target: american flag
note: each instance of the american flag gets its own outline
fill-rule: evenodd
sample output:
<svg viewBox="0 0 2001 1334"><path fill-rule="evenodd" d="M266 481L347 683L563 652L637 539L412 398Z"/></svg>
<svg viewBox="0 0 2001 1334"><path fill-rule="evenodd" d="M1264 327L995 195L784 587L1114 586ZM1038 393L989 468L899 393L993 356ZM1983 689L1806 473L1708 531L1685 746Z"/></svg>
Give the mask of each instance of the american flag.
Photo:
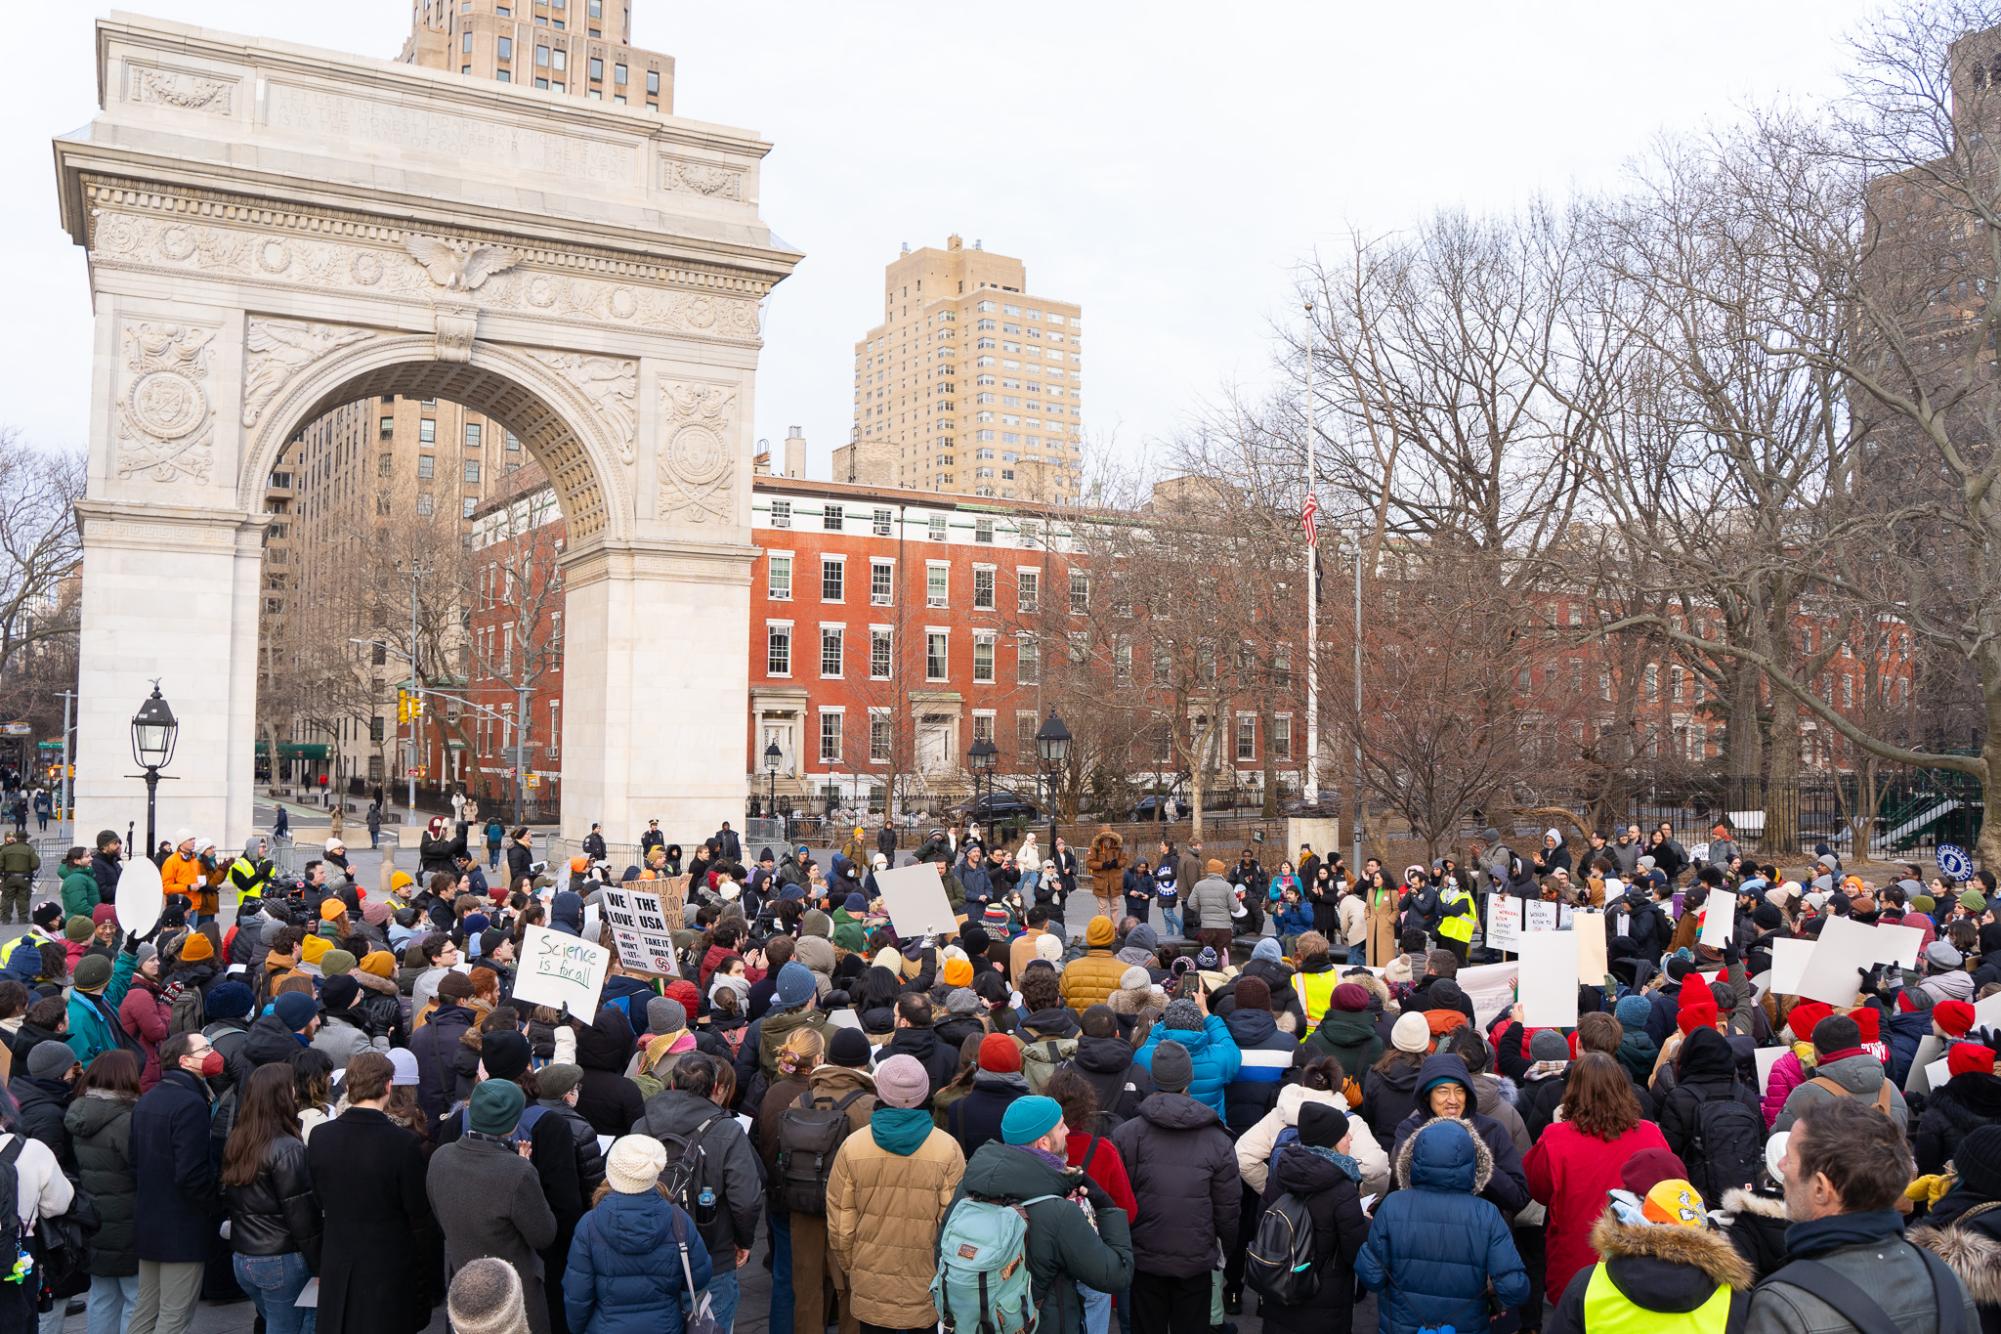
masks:
<svg viewBox="0 0 2001 1334"><path fill-rule="evenodd" d="M1301 515L1300 524L1305 534L1306 543L1310 548L1317 545L1316 519L1319 507L1315 493L1309 493Z"/></svg>

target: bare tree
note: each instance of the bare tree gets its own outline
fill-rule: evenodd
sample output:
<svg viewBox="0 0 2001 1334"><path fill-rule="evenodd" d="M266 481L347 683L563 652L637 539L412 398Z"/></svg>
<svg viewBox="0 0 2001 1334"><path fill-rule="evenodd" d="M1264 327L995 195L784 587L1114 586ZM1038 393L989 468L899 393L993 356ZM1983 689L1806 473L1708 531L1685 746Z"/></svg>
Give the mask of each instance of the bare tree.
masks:
<svg viewBox="0 0 2001 1334"><path fill-rule="evenodd" d="M13 428L0 429L0 477L7 479L0 491L0 681L14 674L23 656L42 645L74 635L78 585L74 577L81 556L81 537L74 507L85 493L84 460L81 452L49 452L28 446Z"/></svg>

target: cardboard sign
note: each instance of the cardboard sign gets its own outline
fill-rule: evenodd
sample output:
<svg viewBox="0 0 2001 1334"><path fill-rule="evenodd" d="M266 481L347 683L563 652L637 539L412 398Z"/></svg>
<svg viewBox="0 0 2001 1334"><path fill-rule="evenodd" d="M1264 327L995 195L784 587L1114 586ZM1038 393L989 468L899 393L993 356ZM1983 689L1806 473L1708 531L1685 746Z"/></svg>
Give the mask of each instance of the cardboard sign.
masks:
<svg viewBox="0 0 2001 1334"><path fill-rule="evenodd" d="M1942 1088L1950 1081L1949 1058L1941 1058L1930 1063L1925 1069L1928 1091Z"/></svg>
<svg viewBox="0 0 2001 1334"><path fill-rule="evenodd" d="M1582 984L1602 987L1609 968L1603 911L1579 910L1571 915L1571 929L1577 938L1577 980Z"/></svg>
<svg viewBox="0 0 2001 1334"><path fill-rule="evenodd" d="M635 882L629 887L605 887L601 899L603 919L612 936L621 966L627 969L667 977L678 976L678 968L672 937L659 896L640 888L641 882Z"/></svg>
<svg viewBox="0 0 2001 1334"><path fill-rule="evenodd" d="M1730 942L1734 925L1735 901L1719 890L1710 895L1704 906L1702 926L1699 938L1700 943L1720 951Z"/></svg>
<svg viewBox="0 0 2001 1334"><path fill-rule="evenodd" d="M1805 939L1777 938L1770 942L1772 963L1770 987L1773 992L1780 995L1797 995L1802 977L1815 947L1815 941Z"/></svg>
<svg viewBox="0 0 2001 1334"><path fill-rule="evenodd" d="M1525 931L1520 941L1519 999L1523 1007L1523 1021L1528 1027L1573 1028L1577 1022L1578 937L1576 933L1551 930Z"/></svg>
<svg viewBox="0 0 2001 1334"><path fill-rule="evenodd" d="M1515 999L1514 990L1520 966L1514 962L1465 967L1458 972L1457 980L1474 1008L1477 1026L1484 1032L1489 1024L1511 1007Z"/></svg>
<svg viewBox="0 0 2001 1334"><path fill-rule="evenodd" d="M907 866L875 872L877 889L889 913L892 924L899 937L910 939L928 935L943 936L956 932L958 925L940 876L932 863L917 863Z"/></svg>
<svg viewBox="0 0 2001 1334"><path fill-rule="evenodd" d="M1517 951L1521 929L1521 900L1509 895L1490 893L1486 901L1485 940L1489 948L1511 952Z"/></svg>
<svg viewBox="0 0 2001 1334"><path fill-rule="evenodd" d="M1858 923L1849 917L1828 917L1802 975L1796 995L1842 1008L1854 1005L1860 996L1861 972L1877 963L1893 961L1900 943L1884 934L1878 928Z"/></svg>
<svg viewBox="0 0 2001 1334"><path fill-rule="evenodd" d="M597 944L538 926L529 926L523 936L513 997L517 1000L559 1009L567 1005L571 1014L589 1021L594 1016L610 960L610 952Z"/></svg>
<svg viewBox="0 0 2001 1334"><path fill-rule="evenodd" d="M121 869L114 904L118 924L126 933L143 936L157 924L164 911L164 888L160 871L148 857L140 856L126 861Z"/></svg>
<svg viewBox="0 0 2001 1334"><path fill-rule="evenodd" d="M1536 900L1522 901L1523 913L1523 933L1542 931L1555 932L1558 928L1558 904Z"/></svg>

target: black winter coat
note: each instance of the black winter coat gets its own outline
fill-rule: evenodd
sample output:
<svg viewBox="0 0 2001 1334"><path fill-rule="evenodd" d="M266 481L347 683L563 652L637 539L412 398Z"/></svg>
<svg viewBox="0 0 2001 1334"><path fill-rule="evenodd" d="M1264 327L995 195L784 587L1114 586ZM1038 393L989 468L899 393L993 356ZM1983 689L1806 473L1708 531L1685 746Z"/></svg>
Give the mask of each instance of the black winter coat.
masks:
<svg viewBox="0 0 2001 1334"><path fill-rule="evenodd" d="M296 1033L291 1030L274 1014L267 1014L259 1017L251 1024L240 1053L251 1070L270 1064L289 1064L303 1047Z"/></svg>
<svg viewBox="0 0 2001 1334"><path fill-rule="evenodd" d="M1077 1049L1068 1065L1093 1087L1104 1124L1112 1125L1136 1115L1141 1102L1157 1090L1150 1072L1135 1062L1135 1050L1129 1042L1117 1037L1099 1038L1079 1037Z"/></svg>
<svg viewBox="0 0 2001 1334"><path fill-rule="evenodd" d="M537 1102L569 1127L576 1142L576 1164L582 1198L587 1201L606 1177L606 1160L595 1130L584 1117L562 1099L545 1099Z"/></svg>
<svg viewBox="0 0 2001 1334"><path fill-rule="evenodd" d="M1367 1238L1370 1223L1361 1210L1358 1185L1330 1159L1300 1145L1290 1143L1281 1153L1269 1177L1261 1205L1267 1209L1283 1194L1291 1193L1305 1204L1314 1226L1314 1259L1319 1282L1315 1297L1296 1307L1277 1306L1260 1297L1260 1314L1264 1329L1272 1334L1347 1334L1351 1330L1355 1259Z"/></svg>
<svg viewBox="0 0 2001 1334"><path fill-rule="evenodd" d="M64 1117L79 1168L81 1186L95 1201L101 1221L100 1230L93 1236L87 1270L92 1276L121 1277L137 1275L138 1264L134 1249L136 1209L136 1186L131 1149L132 1102L113 1097L87 1096L72 1102Z"/></svg>
<svg viewBox="0 0 2001 1334"><path fill-rule="evenodd" d="M1562 1100L1567 1082L1567 1065L1566 1070L1551 1076L1519 1081L1515 1106L1523 1121L1532 1143L1540 1138L1542 1134L1555 1119L1555 1112Z"/></svg>
<svg viewBox="0 0 2001 1334"><path fill-rule="evenodd" d="M1669 1147L1690 1168L1691 1179L1706 1199L1720 1199L1727 1188L1748 1188L1754 1184L1756 1166L1763 1158L1764 1127L1760 1097L1735 1077L1735 1061L1728 1042L1713 1029L1697 1029L1686 1039L1678 1057L1678 1081L1659 1103L1658 1124ZM1703 1132L1703 1109L1706 1104L1733 1101L1747 1109L1750 1117L1711 1118L1711 1135L1718 1125L1732 1119L1743 1128L1737 1143L1719 1144L1706 1137L1698 1151L1697 1136ZM1718 1178L1725 1163L1750 1164L1753 1179L1737 1181Z"/></svg>
<svg viewBox="0 0 2001 1334"><path fill-rule="evenodd" d="M134 1250L138 1259L167 1263L205 1262L218 1201L216 1162L212 1156L210 1129L211 1103L207 1088L197 1077L177 1068L165 1071L159 1083L140 1098L134 1107L131 1124L132 1159L135 1169L137 1213L147 1222L136 1234Z"/></svg>
<svg viewBox="0 0 2001 1334"><path fill-rule="evenodd" d="M1133 1229L1135 1269L1146 1273L1185 1278L1208 1273L1217 1263L1219 1241L1225 1256L1233 1248L1240 1221L1242 1189L1232 1140L1213 1109L1185 1094L1157 1092L1142 1102L1137 1116L1121 1124L1111 1137L1127 1169L1138 1207Z"/></svg>
<svg viewBox="0 0 2001 1334"><path fill-rule="evenodd" d="M317 1128L307 1146L307 1163L325 1218L317 1328L327 1334L418 1334L429 1322L435 1294L436 1228L425 1192L425 1161L420 1140L377 1110L354 1108Z"/></svg>
<svg viewBox="0 0 2001 1334"><path fill-rule="evenodd" d="M935 1029L906 1027L894 1030L888 1043L878 1050L875 1058L877 1064L893 1055L910 1055L923 1065L929 1078L930 1095L934 1095L956 1075L959 1062L958 1050L941 1042Z"/></svg>
<svg viewBox="0 0 2001 1334"><path fill-rule="evenodd" d="M470 1089L462 1087L457 1060L462 1038L473 1022L473 1015L464 1006L444 1003L434 1010L429 1020L411 1036L410 1048L419 1065L418 1100L428 1122L434 1125Z"/></svg>
<svg viewBox="0 0 2001 1334"><path fill-rule="evenodd" d="M981 1146L1001 1139L1001 1121L1008 1104L1029 1093L1026 1080L1018 1074L997 1074L983 1071L975 1075L971 1090L947 1107L944 1128L957 1139L966 1157L970 1159Z"/></svg>
<svg viewBox="0 0 2001 1334"><path fill-rule="evenodd" d="M729 1113L698 1094L670 1088L646 1101L637 1129L664 1142L667 1136L690 1136L700 1128L703 1162L700 1185L714 1189L717 1203L711 1217L698 1210L694 1220L718 1275L735 1271L735 1249L754 1245L758 1218L764 1211L762 1174L758 1157L745 1133ZM674 1160L674 1148L669 1148L669 1162Z"/></svg>
<svg viewBox="0 0 2001 1334"><path fill-rule="evenodd" d="M1927 1099L1914 1136L1914 1150L1919 1174L1943 1172L1964 1137L1985 1125L2001 1124L2001 1077L1972 1070L1952 1078Z"/></svg>
<svg viewBox="0 0 2001 1334"><path fill-rule="evenodd" d="M224 1187L230 1222L230 1247L235 1254L258 1256L297 1253L303 1255L314 1273L320 1266L321 1215L308 1166L305 1143L291 1136L279 1136L266 1145L263 1161L251 1183Z"/></svg>
<svg viewBox="0 0 2001 1334"><path fill-rule="evenodd" d="M37 1079L18 1072L8 1082L8 1088L18 1107L18 1129L48 1146L67 1174L73 1174L76 1166L64 1120L72 1094L71 1086L64 1081Z"/></svg>
<svg viewBox="0 0 2001 1334"><path fill-rule="evenodd" d="M1387 1146L1395 1135L1399 1126L1417 1107L1416 1089L1420 1064L1399 1061L1387 1070L1372 1067L1362 1075L1363 1100L1360 1112L1379 1144Z"/></svg>

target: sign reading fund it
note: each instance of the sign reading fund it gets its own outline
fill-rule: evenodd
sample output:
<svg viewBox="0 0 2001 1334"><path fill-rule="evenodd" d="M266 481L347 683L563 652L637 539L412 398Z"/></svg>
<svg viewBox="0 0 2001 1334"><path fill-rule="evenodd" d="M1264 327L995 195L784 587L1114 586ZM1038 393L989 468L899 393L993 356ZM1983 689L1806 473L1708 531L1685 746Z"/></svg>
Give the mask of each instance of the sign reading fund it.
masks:
<svg viewBox="0 0 2001 1334"><path fill-rule="evenodd" d="M594 1016L611 955L607 949L576 937L531 925L525 930L513 996L516 1000L560 1009L566 1005L571 1013L587 1021Z"/></svg>

